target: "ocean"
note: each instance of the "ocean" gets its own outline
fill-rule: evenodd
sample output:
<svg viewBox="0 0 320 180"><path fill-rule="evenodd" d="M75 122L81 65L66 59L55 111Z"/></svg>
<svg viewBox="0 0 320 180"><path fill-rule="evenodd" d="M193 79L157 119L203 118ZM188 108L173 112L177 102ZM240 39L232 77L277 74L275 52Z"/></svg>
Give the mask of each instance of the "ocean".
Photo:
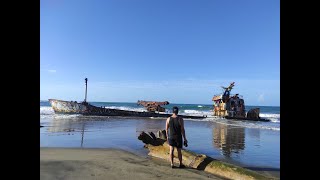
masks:
<svg viewBox="0 0 320 180"><path fill-rule="evenodd" d="M229 120L212 116L212 105L202 104L170 104L165 107L169 114L173 106L179 107L179 114L192 115L207 115L206 119L185 119L185 123L186 135L189 142L187 149L201 154L205 154L214 158L254 170L269 171L274 172L277 177L280 173L280 107L264 106L246 106L246 111L252 108L260 107L260 117L270 119L270 122L241 121ZM122 118L94 116L95 117L88 117L80 115L62 115L55 114L48 101L40 101L40 125L45 126L40 131L40 147L71 147L94 148L118 148L126 150L142 156L146 156L147 152L143 147L143 143L137 139L138 135L143 131L149 131L156 132L161 129L165 129L165 118L142 118L126 117ZM88 102L93 105L126 110L145 111L144 107L139 106L135 103L101 102Z"/></svg>
<svg viewBox="0 0 320 180"><path fill-rule="evenodd" d="M266 106L246 106L246 111L253 108L260 108L260 117L263 118L270 119L270 122L261 122L243 121L239 121L229 120L213 117L212 109L212 105L198 104L171 104L164 106L169 114L172 112L171 110L173 106L179 107L179 114L190 115L195 115L193 116L200 115L200 116L205 115L209 118L198 120L191 120L194 121L209 121L218 122L222 124L237 126L242 127L252 128L269 129L277 131L280 131L280 107ZM104 106L107 108L112 108L126 110L141 111L145 111L144 107L139 106L135 103L103 102L90 102L90 104L94 105L99 107ZM50 105L49 101L40 101L40 114L42 117L54 115L54 112ZM192 119L187 119L190 120Z"/></svg>

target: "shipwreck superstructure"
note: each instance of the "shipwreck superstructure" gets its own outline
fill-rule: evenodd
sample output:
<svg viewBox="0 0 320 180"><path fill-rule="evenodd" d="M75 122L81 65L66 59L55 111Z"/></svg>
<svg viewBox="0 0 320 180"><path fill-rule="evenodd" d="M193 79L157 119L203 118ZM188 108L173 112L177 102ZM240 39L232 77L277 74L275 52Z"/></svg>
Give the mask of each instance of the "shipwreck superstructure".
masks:
<svg viewBox="0 0 320 180"><path fill-rule="evenodd" d="M261 119L259 115L260 113L260 109L258 108L250 109L246 114L245 103L245 102L242 96L238 94L230 94L231 90L233 89L234 85L235 82L233 82L227 87L222 87L224 91L223 94L220 94L216 95L212 98L213 104L213 115L216 116L223 117L229 119L240 119L245 120L266 121L270 121L266 119Z"/></svg>
<svg viewBox="0 0 320 180"><path fill-rule="evenodd" d="M161 106L166 105L170 104L169 103L168 101L159 102L153 101L144 101L138 100L137 104L140 105L144 106L147 110L147 111L152 112L165 112L165 108Z"/></svg>

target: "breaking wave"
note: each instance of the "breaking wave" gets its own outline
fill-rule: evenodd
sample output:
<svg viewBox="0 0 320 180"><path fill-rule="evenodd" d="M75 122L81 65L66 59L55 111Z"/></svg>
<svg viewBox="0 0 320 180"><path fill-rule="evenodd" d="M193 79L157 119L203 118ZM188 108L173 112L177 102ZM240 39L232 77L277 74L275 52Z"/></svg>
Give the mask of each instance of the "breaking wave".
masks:
<svg viewBox="0 0 320 180"><path fill-rule="evenodd" d="M261 119L262 118L268 119L271 121L269 122L255 122L243 120L236 120L238 121L233 120L229 120L224 118L213 116L213 115L212 111L208 111L190 110L184 110L184 113L181 114L200 116L206 115L208 117L204 119L187 119L185 120L198 121L208 121L215 122L223 124L236 126L249 128L253 128L266 129L271 130L280 131L280 125L279 127L280 119L280 114L263 114L265 113L260 114Z"/></svg>
<svg viewBox="0 0 320 180"><path fill-rule="evenodd" d="M208 117L212 117L212 112L210 111L204 111L194 110L190 110L186 109L188 110L184 110L184 112L180 114L187 115L202 116L203 116L203 115Z"/></svg>
<svg viewBox="0 0 320 180"><path fill-rule="evenodd" d="M40 107L40 115L51 115L55 114L53 108L51 107L43 106L45 107Z"/></svg>
<svg viewBox="0 0 320 180"><path fill-rule="evenodd" d="M235 126L249 128L267 129L268 130L280 131L280 127L276 126L275 125L274 123L262 122L257 122L239 121L235 121L223 119L219 119L221 120L217 120L216 122L222 124Z"/></svg>
<svg viewBox="0 0 320 180"><path fill-rule="evenodd" d="M280 123L280 114L262 114L264 113L260 114L260 117L263 118L269 119L270 121L276 123Z"/></svg>
<svg viewBox="0 0 320 180"><path fill-rule="evenodd" d="M136 108L125 106L107 106L104 108L117 109L121 110L134 111L139 111L142 112L147 110L143 108Z"/></svg>
<svg viewBox="0 0 320 180"><path fill-rule="evenodd" d="M40 109L40 119L43 119L55 117L61 119L73 118L75 117L82 116L79 114L55 114L55 113L52 107L45 106L41 106Z"/></svg>
<svg viewBox="0 0 320 180"><path fill-rule="evenodd" d="M221 124L235 126L247 128L251 128L264 129L269 130L280 131L280 129L279 124L270 122L255 122L243 120L229 120L224 118L216 117L207 117L209 118L201 119L186 119L184 120L195 121L202 121L213 122Z"/></svg>

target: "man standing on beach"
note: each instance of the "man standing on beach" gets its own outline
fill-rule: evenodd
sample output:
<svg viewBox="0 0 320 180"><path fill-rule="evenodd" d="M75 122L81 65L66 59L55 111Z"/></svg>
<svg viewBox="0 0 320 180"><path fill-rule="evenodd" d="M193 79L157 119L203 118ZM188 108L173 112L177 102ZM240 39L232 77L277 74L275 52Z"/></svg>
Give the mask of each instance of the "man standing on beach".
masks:
<svg viewBox="0 0 320 180"><path fill-rule="evenodd" d="M170 148L170 154L171 168L174 168L173 157L174 159L174 147L176 147L178 152L178 157L180 162L179 167L181 168L185 167L182 163L182 155L181 151L182 145L182 135L184 140L184 144L187 148L187 142L188 142L185 135L184 122L183 118L179 117L178 114L179 109L175 106L174 108L173 106L173 115L166 120L166 130L167 140L169 144Z"/></svg>

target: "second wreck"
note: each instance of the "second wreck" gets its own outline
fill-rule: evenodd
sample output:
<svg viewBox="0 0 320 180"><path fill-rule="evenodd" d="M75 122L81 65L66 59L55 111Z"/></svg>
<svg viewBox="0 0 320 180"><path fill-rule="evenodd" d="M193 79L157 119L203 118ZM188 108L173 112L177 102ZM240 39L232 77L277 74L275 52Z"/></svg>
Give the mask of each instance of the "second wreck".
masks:
<svg viewBox="0 0 320 180"><path fill-rule="evenodd" d="M163 105L167 105L170 103L167 101L162 102L150 101L142 101L138 100L137 104L140 105L144 106L147 110L147 111L152 112L157 112L155 111L161 112L165 112L165 108L161 106Z"/></svg>
<svg viewBox="0 0 320 180"><path fill-rule="evenodd" d="M213 104L213 115L216 116L223 117L227 119L243 120L264 121L269 121L271 120L267 119L260 118L259 113L260 115L260 109L258 108L250 109L246 114L244 98L238 94L231 95L230 93L234 86L235 81L234 83L233 81L228 87L221 87L225 90L223 94L216 95L212 98Z"/></svg>

